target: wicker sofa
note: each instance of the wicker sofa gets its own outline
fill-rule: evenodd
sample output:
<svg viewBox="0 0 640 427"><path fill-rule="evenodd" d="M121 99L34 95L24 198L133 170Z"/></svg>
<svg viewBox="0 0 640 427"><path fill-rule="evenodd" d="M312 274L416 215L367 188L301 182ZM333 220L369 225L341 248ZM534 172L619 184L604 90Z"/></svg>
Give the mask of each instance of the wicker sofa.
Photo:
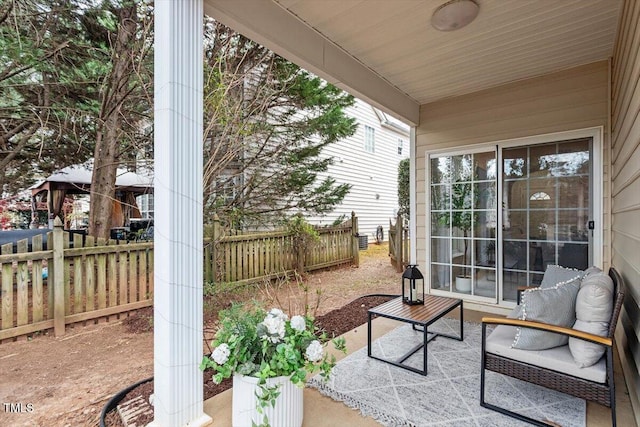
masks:
<svg viewBox="0 0 640 427"><path fill-rule="evenodd" d="M608 326L605 326L606 336L589 333L577 329L517 318L499 318L485 317L482 321L482 343L480 405L532 424L541 426L552 425L506 409L485 401L485 378L487 370L495 372L601 404L611 408L612 425L616 427L615 400L615 390L613 374L613 349L614 333L623 301L624 293L623 279L614 268L609 268L608 275L613 283L611 315ZM587 367L581 367L576 364L568 345L533 351L513 348L514 338L524 329L551 332L553 336L562 335L581 342L594 343L604 346L604 353L596 363ZM488 336L488 325L496 326Z"/></svg>

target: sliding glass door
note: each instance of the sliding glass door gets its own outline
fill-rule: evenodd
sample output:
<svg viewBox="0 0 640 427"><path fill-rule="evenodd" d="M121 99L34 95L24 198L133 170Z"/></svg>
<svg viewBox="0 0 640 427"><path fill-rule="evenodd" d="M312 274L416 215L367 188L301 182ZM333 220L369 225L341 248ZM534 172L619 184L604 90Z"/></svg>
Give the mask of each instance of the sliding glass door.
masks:
<svg viewBox="0 0 640 427"><path fill-rule="evenodd" d="M494 150L459 154L431 154L428 161L429 185L429 242L430 290L435 293L471 294L471 299L493 301L515 301L517 286L538 286L547 267L550 263L583 270L593 263L593 171L592 162L593 142L590 137L572 140L522 146L498 147Z"/></svg>

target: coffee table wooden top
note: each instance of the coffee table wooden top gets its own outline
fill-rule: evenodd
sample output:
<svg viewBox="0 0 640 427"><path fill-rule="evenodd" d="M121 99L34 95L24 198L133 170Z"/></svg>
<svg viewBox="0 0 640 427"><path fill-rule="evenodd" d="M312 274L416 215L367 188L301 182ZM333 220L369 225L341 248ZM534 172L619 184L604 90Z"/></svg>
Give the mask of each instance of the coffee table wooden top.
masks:
<svg viewBox="0 0 640 427"><path fill-rule="evenodd" d="M461 304L462 300L454 298L430 295L425 295L424 305L410 305L402 303L402 297L396 298L378 306L368 310L369 314L375 314L380 316L399 320L410 321L414 321L421 324L427 324L436 319L438 319L454 307Z"/></svg>

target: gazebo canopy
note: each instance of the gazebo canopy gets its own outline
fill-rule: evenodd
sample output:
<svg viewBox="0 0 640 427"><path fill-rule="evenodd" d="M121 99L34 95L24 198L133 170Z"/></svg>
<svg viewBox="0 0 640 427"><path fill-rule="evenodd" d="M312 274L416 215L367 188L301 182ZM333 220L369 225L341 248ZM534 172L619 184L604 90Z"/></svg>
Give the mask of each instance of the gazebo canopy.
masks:
<svg viewBox="0 0 640 427"><path fill-rule="evenodd" d="M52 174L42 182L31 187L32 201L32 226L36 226L36 200L40 193L47 191L47 203L49 214L49 229L53 226L53 218L61 214L65 196L71 194L90 194L93 164L91 160L83 164L73 165L62 169ZM135 196L153 193L153 178L122 169L118 169L116 176L116 194L114 200L114 208L112 214L112 226L124 226L129 218L140 218L140 213L136 203Z"/></svg>
<svg viewBox="0 0 640 427"><path fill-rule="evenodd" d="M33 196L45 190L64 190L68 194L81 194L90 193L91 180L92 176L93 162L91 161L82 164L72 165L55 172L40 183L30 187ZM130 192L136 195L153 193L153 178L122 169L118 169L116 180L116 191Z"/></svg>

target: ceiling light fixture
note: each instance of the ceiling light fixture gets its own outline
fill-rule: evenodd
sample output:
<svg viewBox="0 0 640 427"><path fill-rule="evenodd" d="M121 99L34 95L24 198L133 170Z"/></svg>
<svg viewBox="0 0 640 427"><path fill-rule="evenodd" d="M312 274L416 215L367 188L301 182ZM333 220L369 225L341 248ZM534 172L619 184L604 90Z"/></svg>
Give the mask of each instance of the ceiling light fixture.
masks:
<svg viewBox="0 0 640 427"><path fill-rule="evenodd" d="M472 22L476 17L479 11L479 6L475 0L451 0L439 6L434 12L431 18L431 23L434 28L440 31L453 31L461 28Z"/></svg>

